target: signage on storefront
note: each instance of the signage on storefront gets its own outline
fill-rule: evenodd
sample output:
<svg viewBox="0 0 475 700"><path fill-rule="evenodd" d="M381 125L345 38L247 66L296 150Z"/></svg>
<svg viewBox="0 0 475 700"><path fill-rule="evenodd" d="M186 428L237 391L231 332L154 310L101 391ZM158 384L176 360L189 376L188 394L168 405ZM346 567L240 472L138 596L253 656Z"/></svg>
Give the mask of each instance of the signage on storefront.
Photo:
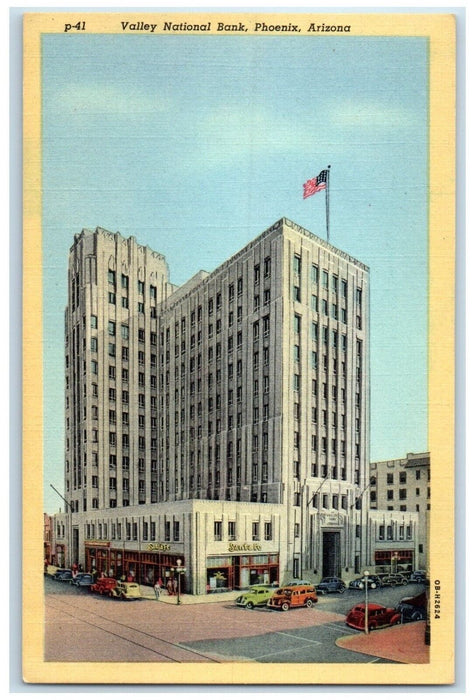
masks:
<svg viewBox="0 0 475 700"><path fill-rule="evenodd" d="M111 542L109 541L95 540L88 540L84 542L85 546L104 547L109 547L111 546Z"/></svg>
<svg viewBox="0 0 475 700"><path fill-rule="evenodd" d="M170 551L171 547L170 548L170 544L160 543L151 543L147 545L146 549L149 551Z"/></svg>
<svg viewBox="0 0 475 700"><path fill-rule="evenodd" d="M228 552L240 552L261 551L263 547L259 544L255 543L249 544L248 542L243 544L230 544L228 548Z"/></svg>

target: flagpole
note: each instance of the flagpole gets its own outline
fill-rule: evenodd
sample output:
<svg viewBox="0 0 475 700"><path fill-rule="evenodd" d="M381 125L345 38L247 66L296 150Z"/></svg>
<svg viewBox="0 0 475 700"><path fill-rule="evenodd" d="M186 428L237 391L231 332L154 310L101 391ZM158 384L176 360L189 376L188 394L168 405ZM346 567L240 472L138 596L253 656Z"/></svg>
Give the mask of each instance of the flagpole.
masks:
<svg viewBox="0 0 475 700"><path fill-rule="evenodd" d="M330 182L330 170L331 166L329 164L328 167L326 182L326 223L327 239L328 243L330 239L330 211L329 204Z"/></svg>

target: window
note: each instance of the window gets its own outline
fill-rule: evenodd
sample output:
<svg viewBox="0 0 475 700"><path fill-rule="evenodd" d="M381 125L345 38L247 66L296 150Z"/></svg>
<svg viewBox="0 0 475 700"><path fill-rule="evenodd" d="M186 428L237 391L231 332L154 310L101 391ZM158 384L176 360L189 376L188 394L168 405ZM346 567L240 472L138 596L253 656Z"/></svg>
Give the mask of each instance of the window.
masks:
<svg viewBox="0 0 475 700"><path fill-rule="evenodd" d="M91 339L91 352L97 352L98 347L98 343L97 338L93 337Z"/></svg>
<svg viewBox="0 0 475 700"><path fill-rule="evenodd" d="M264 337L265 337L269 336L270 328L270 318L269 316L265 316L263 319L263 329Z"/></svg>
<svg viewBox="0 0 475 700"><path fill-rule="evenodd" d="M228 539L231 540L236 540L236 522L234 521L228 521Z"/></svg>
<svg viewBox="0 0 475 700"><path fill-rule="evenodd" d="M270 257L266 257L264 261L264 277L267 278L270 276L271 272L271 261Z"/></svg>
<svg viewBox="0 0 475 700"><path fill-rule="evenodd" d="M108 282L111 284L115 285L116 279L116 275L115 271L109 269L108 272Z"/></svg>
<svg viewBox="0 0 475 700"><path fill-rule="evenodd" d="M214 540L217 541L221 541L222 539L222 521L215 521L214 524Z"/></svg>
<svg viewBox="0 0 475 700"><path fill-rule="evenodd" d="M91 315L91 319L90 317L91 323L91 328L97 329L97 316L95 315Z"/></svg>
<svg viewBox="0 0 475 700"><path fill-rule="evenodd" d="M260 280L260 265L256 265L254 268L254 284L259 284Z"/></svg>
<svg viewBox="0 0 475 700"><path fill-rule="evenodd" d="M180 525L179 521L174 521L173 524L173 540L176 542L180 540Z"/></svg>
<svg viewBox="0 0 475 700"><path fill-rule="evenodd" d="M322 271L322 286L324 289L328 289L329 276L327 271Z"/></svg>
<svg viewBox="0 0 475 700"><path fill-rule="evenodd" d="M387 484L393 484L394 482L394 475L392 473L388 473L387 476Z"/></svg>
<svg viewBox="0 0 475 700"><path fill-rule="evenodd" d="M116 330L116 326L115 322L111 321L109 321L108 324L108 331L109 335L115 336Z"/></svg>
<svg viewBox="0 0 475 700"><path fill-rule="evenodd" d="M401 500L405 500L407 496L407 492L406 489L399 489L399 499Z"/></svg>
<svg viewBox="0 0 475 700"><path fill-rule="evenodd" d="M401 484L405 484L406 482L406 472L400 472L399 475L399 483Z"/></svg>
<svg viewBox="0 0 475 700"><path fill-rule="evenodd" d="M387 493L387 500L393 500L394 497L393 490L388 490Z"/></svg>
<svg viewBox="0 0 475 700"><path fill-rule="evenodd" d="M111 292L109 292L108 295L108 302L115 305L116 301L116 297L115 293Z"/></svg>
<svg viewBox="0 0 475 700"><path fill-rule="evenodd" d="M297 335L298 334L301 332L301 316L297 314L295 314L294 317L294 331Z"/></svg>
<svg viewBox="0 0 475 700"><path fill-rule="evenodd" d="M272 522L265 522L264 525L264 538L267 542L268 541L272 540Z"/></svg>
<svg viewBox="0 0 475 700"><path fill-rule="evenodd" d="M252 540L255 541L260 539L260 524L257 520L252 523Z"/></svg>

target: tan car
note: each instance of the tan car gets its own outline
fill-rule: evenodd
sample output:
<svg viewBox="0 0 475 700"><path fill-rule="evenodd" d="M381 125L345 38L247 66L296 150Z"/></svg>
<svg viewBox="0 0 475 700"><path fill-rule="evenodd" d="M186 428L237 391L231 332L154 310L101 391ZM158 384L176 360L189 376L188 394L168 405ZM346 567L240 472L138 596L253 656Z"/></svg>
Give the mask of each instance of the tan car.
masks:
<svg viewBox="0 0 475 700"><path fill-rule="evenodd" d="M119 581L114 589L109 592L111 597L119 598L125 600L133 599L137 599L141 598L141 594L140 587L138 583L130 582L125 582Z"/></svg>
<svg viewBox="0 0 475 700"><path fill-rule="evenodd" d="M319 600L314 587L307 585L300 585L281 588L274 593L267 603L268 607L285 611L295 607L306 607L311 608Z"/></svg>

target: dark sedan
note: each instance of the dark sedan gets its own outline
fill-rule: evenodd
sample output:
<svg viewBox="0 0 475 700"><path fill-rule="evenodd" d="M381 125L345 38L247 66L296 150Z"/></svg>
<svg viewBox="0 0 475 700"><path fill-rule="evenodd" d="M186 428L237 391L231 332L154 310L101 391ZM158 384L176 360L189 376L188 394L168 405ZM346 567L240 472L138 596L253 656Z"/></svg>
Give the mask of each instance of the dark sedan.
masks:
<svg viewBox="0 0 475 700"><path fill-rule="evenodd" d="M427 619L427 600L426 593L425 592L413 597L406 597L402 599L396 607L396 609L401 616L401 621L405 623L406 622L418 621Z"/></svg>
<svg viewBox="0 0 475 700"><path fill-rule="evenodd" d="M94 582L94 577L89 573L79 573L71 579L70 584L79 587L87 587L91 586Z"/></svg>
<svg viewBox="0 0 475 700"><path fill-rule="evenodd" d="M73 577L72 575L72 571L69 569L58 569L53 576L53 579L56 580L64 582L65 581L71 581Z"/></svg>
<svg viewBox="0 0 475 700"><path fill-rule="evenodd" d="M350 590L351 589L364 590L365 586L365 577L361 577L351 581L348 586ZM369 575L368 578L368 588L373 589L381 587L381 582L380 578L376 575Z"/></svg>

